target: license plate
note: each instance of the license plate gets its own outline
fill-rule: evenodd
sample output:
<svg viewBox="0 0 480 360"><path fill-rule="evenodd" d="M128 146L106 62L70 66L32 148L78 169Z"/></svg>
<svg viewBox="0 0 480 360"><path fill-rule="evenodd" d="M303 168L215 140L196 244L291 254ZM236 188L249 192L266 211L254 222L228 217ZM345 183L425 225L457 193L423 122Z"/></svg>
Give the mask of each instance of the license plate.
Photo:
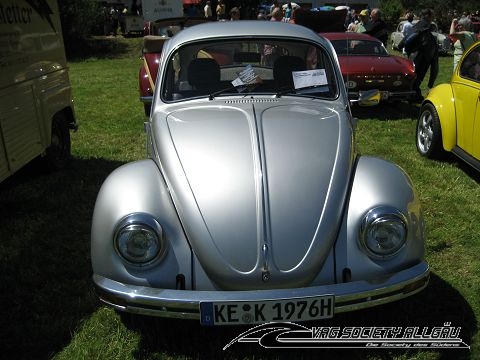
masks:
<svg viewBox="0 0 480 360"><path fill-rule="evenodd" d="M200 321L202 325L227 325L258 324L270 322L286 322L303 321L330 318L334 315L334 295L325 295L325 296L301 298L297 298L251 302L250 301L240 302L231 301L227 302L200 302Z"/></svg>

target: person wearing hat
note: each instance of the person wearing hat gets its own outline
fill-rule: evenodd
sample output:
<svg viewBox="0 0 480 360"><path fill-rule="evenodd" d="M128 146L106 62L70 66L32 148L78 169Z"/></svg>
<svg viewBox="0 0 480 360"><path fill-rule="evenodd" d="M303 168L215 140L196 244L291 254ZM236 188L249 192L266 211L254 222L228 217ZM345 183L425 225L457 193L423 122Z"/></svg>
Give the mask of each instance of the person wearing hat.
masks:
<svg viewBox="0 0 480 360"><path fill-rule="evenodd" d="M366 27L368 23L369 19L369 12L367 9L363 9L359 14L359 21L355 28L355 32L359 33L363 33L366 31Z"/></svg>
<svg viewBox="0 0 480 360"><path fill-rule="evenodd" d="M465 50L469 48L477 39L476 34L466 29L466 23L454 18L451 23L449 36L453 43L454 52L453 53L453 70L454 72L456 67Z"/></svg>

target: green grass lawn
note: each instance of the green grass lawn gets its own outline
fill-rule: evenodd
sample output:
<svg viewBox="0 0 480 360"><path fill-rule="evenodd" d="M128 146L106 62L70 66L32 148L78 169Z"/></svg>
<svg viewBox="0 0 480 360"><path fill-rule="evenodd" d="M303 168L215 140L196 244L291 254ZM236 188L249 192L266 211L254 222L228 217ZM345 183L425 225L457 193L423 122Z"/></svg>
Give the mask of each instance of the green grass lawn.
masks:
<svg viewBox="0 0 480 360"><path fill-rule="evenodd" d="M399 164L410 175L421 199L426 221L426 256L432 271L431 282L427 289L415 296L402 301L371 309L339 315L332 319L307 326L410 326L425 327L442 326L446 322L462 328L461 338L471 346L471 350L418 351L412 350L363 350L318 349L265 350L257 344L235 344L223 351L224 346L247 328L203 328L195 321L181 321L121 316L111 309L100 304L92 290L90 259L90 224L95 198L102 182L111 171L122 164L145 157L144 114L138 98L137 72L140 66L140 39L119 40L115 56L70 61L76 113L80 128L72 137L73 162L67 170L52 174L44 174L33 163L0 185L0 252L1 296L0 357L7 359L215 359L318 359L322 358L371 359L480 359L480 351L477 319L480 315L480 221L480 197L479 174L450 157L441 162L424 159L417 154L414 141L416 120L419 108L406 104L352 109L358 120L357 142L361 154L379 156ZM449 81L452 65L452 57L442 57L438 83Z"/></svg>

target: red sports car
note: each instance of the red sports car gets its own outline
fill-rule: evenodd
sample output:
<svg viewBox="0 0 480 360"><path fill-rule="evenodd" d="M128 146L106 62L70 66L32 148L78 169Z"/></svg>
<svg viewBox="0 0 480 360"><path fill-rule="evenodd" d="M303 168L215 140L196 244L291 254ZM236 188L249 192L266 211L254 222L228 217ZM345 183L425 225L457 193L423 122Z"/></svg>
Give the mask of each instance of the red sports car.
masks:
<svg viewBox="0 0 480 360"><path fill-rule="evenodd" d="M342 73L350 99L357 99L360 91L376 89L380 91L381 99L389 101L408 100L416 94L412 89L412 84L416 76L413 62L406 57L391 55L388 53L381 41L370 35L352 32L332 32L330 33L320 33L320 35L330 40L337 54L339 60Z"/></svg>
<svg viewBox="0 0 480 360"><path fill-rule="evenodd" d="M143 59L143 64L139 71L139 83L140 101L144 104L145 114L149 116L154 89L158 70L158 66L164 42L184 28L192 26L201 23L210 21L204 18L195 18L181 17L177 18L162 19L157 21L145 22L144 27L144 43L142 51Z"/></svg>

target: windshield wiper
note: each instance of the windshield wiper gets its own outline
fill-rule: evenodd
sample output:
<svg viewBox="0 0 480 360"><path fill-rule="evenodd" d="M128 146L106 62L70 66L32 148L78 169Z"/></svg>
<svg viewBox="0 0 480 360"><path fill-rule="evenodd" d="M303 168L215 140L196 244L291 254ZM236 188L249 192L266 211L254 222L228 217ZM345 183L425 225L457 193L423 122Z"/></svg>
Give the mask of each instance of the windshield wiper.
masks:
<svg viewBox="0 0 480 360"><path fill-rule="evenodd" d="M279 98L280 97L283 95L290 93L296 94L297 92L295 88L291 86L286 86L288 87L284 87L277 91L275 97Z"/></svg>
<svg viewBox="0 0 480 360"><path fill-rule="evenodd" d="M209 94L209 100L214 100L215 97L221 94L230 90L234 89L236 88L232 85L234 84L230 84L230 86L214 92Z"/></svg>
<svg viewBox="0 0 480 360"><path fill-rule="evenodd" d="M296 88L291 87L287 87L277 92L276 95L277 98L289 93L295 94L301 96L314 97L314 98L318 97L320 93L329 93L330 91L329 87L325 85L317 85L313 86L309 86L295 89Z"/></svg>

